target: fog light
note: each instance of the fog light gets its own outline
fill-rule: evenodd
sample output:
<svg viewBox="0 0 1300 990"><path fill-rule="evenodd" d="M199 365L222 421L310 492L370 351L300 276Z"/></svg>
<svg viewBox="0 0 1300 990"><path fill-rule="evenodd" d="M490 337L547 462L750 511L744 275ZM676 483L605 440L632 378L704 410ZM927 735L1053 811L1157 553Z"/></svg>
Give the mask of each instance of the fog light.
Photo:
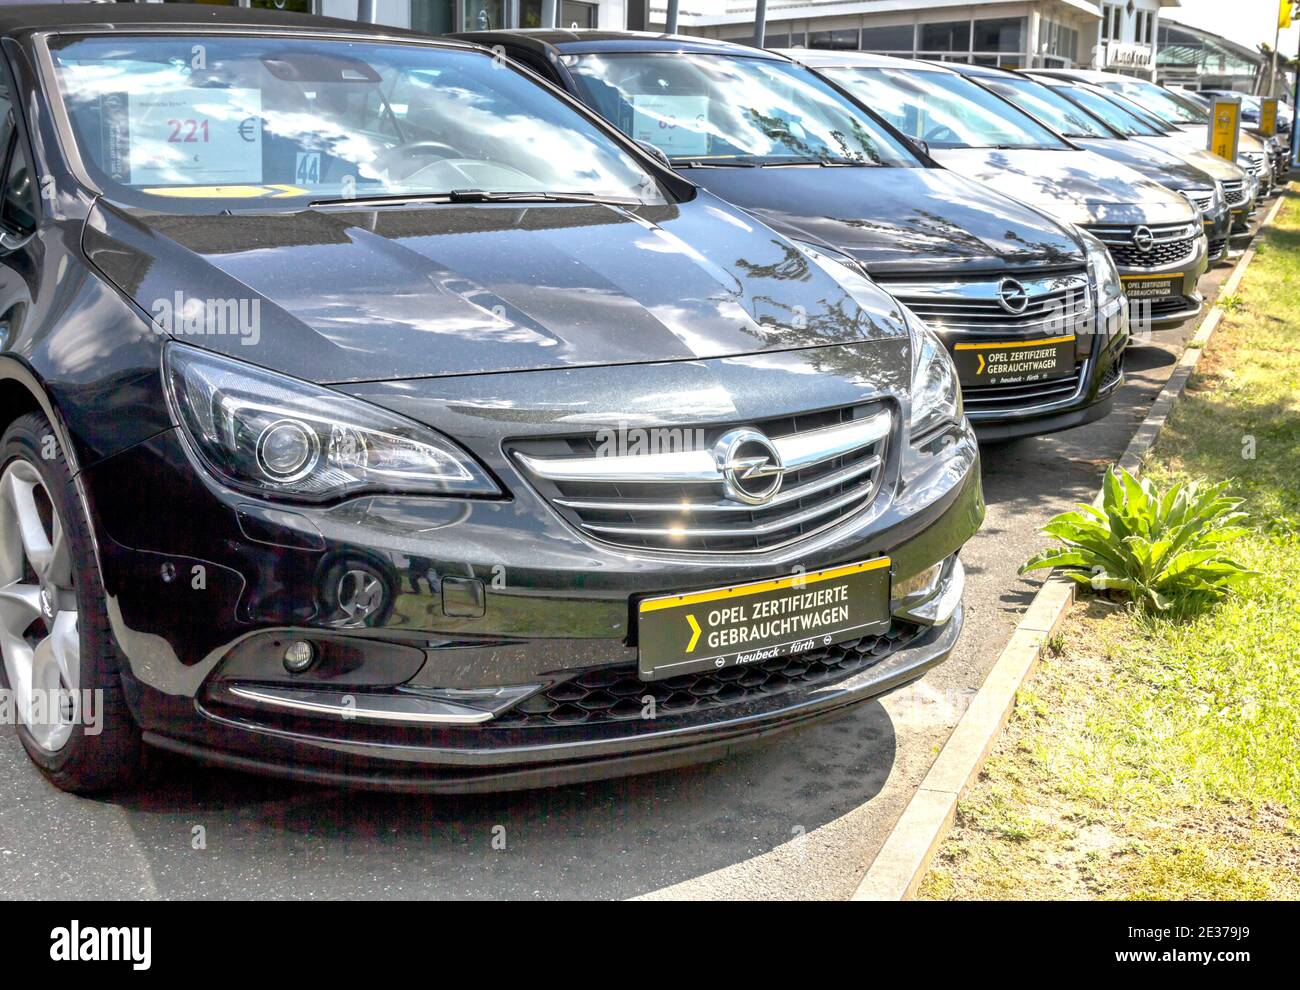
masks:
<svg viewBox="0 0 1300 990"><path fill-rule="evenodd" d="M896 582L892 585L892 596L895 601L904 600L923 593L928 594L933 592L938 582L943 565L942 561L910 577Z"/></svg>
<svg viewBox="0 0 1300 990"><path fill-rule="evenodd" d="M286 649L283 659L283 666L291 673L300 673L305 671L311 666L315 659L315 651L311 643L306 641L298 641L293 643Z"/></svg>

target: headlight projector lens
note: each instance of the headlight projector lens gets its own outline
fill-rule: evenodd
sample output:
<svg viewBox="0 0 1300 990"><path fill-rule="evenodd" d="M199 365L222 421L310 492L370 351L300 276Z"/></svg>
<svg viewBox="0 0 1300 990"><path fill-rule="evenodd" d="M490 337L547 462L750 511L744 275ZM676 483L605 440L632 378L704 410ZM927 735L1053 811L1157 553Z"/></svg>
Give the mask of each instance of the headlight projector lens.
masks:
<svg viewBox="0 0 1300 990"><path fill-rule="evenodd" d="M296 420L283 419L270 424L262 433L257 442L258 465L272 478L280 482L292 481L302 477L310 471L315 463L318 451L318 441L314 432Z"/></svg>

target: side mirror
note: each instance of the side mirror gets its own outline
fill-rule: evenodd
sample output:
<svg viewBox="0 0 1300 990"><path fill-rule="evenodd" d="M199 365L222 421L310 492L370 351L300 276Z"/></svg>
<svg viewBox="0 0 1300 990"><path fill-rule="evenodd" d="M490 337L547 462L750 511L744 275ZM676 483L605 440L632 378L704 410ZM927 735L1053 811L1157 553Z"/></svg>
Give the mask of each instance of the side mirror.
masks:
<svg viewBox="0 0 1300 990"><path fill-rule="evenodd" d="M929 158L930 152L928 142L923 139L914 137L909 139L913 147L923 155Z"/></svg>
<svg viewBox="0 0 1300 990"><path fill-rule="evenodd" d="M672 168L672 165L667 155L657 146L650 142L643 140L636 140L636 144L645 152L655 159L662 165L667 168Z"/></svg>

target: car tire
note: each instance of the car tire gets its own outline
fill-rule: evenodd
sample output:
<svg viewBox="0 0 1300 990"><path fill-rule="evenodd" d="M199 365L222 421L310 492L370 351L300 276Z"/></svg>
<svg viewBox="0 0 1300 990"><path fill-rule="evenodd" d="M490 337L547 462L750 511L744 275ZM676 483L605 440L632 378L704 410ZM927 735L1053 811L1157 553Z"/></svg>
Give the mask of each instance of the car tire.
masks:
<svg viewBox="0 0 1300 990"><path fill-rule="evenodd" d="M142 762L142 738L126 703L119 671L123 658L112 635L88 521L69 467L48 420L42 413L28 413L11 422L0 440L0 617L0 676L9 690L19 738L32 761L57 788L78 794L125 787L137 780ZM47 722L24 718L21 712L37 710L20 695L25 683L28 697L58 698L59 718L54 718L47 704ZM95 711L76 713L68 696L82 697L88 689L96 700Z"/></svg>

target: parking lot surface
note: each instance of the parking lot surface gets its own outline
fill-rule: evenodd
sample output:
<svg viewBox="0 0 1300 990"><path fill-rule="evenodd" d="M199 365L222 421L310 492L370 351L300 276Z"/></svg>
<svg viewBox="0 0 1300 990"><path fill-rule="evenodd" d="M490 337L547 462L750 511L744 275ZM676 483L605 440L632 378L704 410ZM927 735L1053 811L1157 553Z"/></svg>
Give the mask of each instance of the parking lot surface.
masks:
<svg viewBox="0 0 1300 990"><path fill-rule="evenodd" d="M0 735L0 891L16 897L319 898L623 898L639 896L770 898L847 898L1005 642L1041 578L1019 578L1015 568L1044 542L1037 529L1054 514L1093 497L1105 466L1117 458L1170 373L1194 324L1154 334L1128 352L1126 381L1112 416L1058 435L985 447L983 480L989 510L983 529L962 553L968 577L966 630L953 657L918 683L835 721L779 737L768 745L711 765L595 784L487 797L418 797L349 792L273 781L211 769L159 754L146 785L133 794L86 800L54 790L29 764L11 728ZM1231 269L1225 265L1206 275L1201 288L1212 296Z"/></svg>

